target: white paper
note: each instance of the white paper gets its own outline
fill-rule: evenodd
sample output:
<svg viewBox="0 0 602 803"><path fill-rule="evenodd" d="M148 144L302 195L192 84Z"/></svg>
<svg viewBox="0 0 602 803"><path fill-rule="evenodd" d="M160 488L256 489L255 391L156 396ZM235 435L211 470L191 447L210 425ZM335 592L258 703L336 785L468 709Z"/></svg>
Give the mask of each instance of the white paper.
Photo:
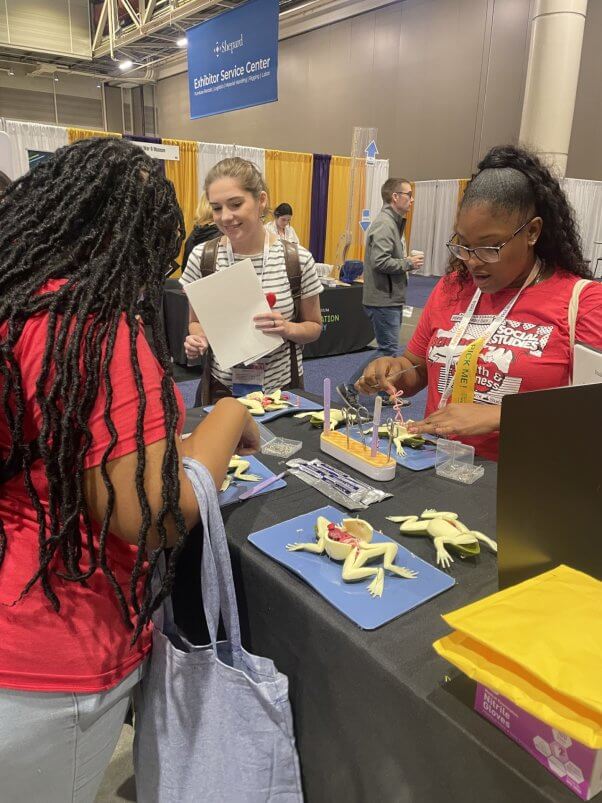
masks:
<svg viewBox="0 0 602 803"><path fill-rule="evenodd" d="M264 333L256 328L252 317L270 311L261 283L249 258L213 274L185 285L184 290L205 334L219 364L225 371L242 363L253 362L278 348L284 342L280 335Z"/></svg>

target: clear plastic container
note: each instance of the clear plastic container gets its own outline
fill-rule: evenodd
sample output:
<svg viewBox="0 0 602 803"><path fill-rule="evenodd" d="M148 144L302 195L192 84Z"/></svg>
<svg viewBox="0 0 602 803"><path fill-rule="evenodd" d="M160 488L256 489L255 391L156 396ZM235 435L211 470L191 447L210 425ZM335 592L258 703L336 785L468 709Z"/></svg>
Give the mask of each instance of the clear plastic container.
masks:
<svg viewBox="0 0 602 803"><path fill-rule="evenodd" d="M276 436L265 425L260 422L257 422L258 427L260 436L260 445L261 443L260 451L263 451L263 447L270 442L275 439Z"/></svg>
<svg viewBox="0 0 602 803"><path fill-rule="evenodd" d="M440 438L437 442L437 448L435 460L436 475L466 484L472 484L484 475L484 466L474 464L475 451L473 447L464 443Z"/></svg>
<svg viewBox="0 0 602 803"><path fill-rule="evenodd" d="M261 446L261 453L283 459L287 459L293 455L301 449L303 445L302 441L288 439L280 437L273 437L272 439Z"/></svg>

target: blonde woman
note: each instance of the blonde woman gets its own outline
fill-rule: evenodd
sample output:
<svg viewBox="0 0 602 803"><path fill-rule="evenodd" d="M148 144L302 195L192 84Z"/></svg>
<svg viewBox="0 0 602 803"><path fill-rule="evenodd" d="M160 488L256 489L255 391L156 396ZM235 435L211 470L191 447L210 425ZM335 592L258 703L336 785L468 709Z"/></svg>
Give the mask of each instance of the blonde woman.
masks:
<svg viewBox="0 0 602 803"><path fill-rule="evenodd" d="M200 198L195 214L194 228L186 241L185 246L183 262L185 268L189 257L194 247L218 236L220 232L214 223L212 210L205 193L203 192Z"/></svg>
<svg viewBox="0 0 602 803"><path fill-rule="evenodd" d="M319 299L321 284L317 275L313 258L307 250L284 241L266 231L262 219L268 203L268 192L263 176L251 162L238 158L220 161L208 174L205 181L205 191L212 210L214 222L222 234L221 238L196 246L191 253L180 281L185 284L227 267L247 257L251 259L271 307L270 312L255 317L255 324L258 329L279 334L286 343L262 358L256 370L261 378L261 384L266 392L293 386L302 387L303 377L301 347L318 339L323 328ZM233 371L223 369L209 352L202 384L202 404L208 403L232 393ZM188 335L184 344L187 357L194 360L209 349L201 326L191 309ZM236 382L244 383L244 365L234 369Z"/></svg>

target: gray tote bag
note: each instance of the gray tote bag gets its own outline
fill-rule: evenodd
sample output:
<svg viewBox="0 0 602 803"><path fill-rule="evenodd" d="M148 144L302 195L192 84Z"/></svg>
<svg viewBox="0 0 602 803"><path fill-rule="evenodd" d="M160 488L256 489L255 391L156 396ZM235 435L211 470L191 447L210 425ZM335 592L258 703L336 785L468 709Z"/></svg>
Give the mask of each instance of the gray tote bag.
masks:
<svg viewBox="0 0 602 803"><path fill-rule="evenodd" d="M202 601L211 642L208 646L193 646L177 633L170 599L166 601L154 617L153 647L148 667L135 695L135 724L134 761L138 803L290 803L299 803L303 800L298 759L294 739L287 677L278 672L271 660L249 654L242 648L237 606L226 536L213 480L205 468L196 461L185 459L184 466L198 498L203 527L203 547L201 571ZM220 611L226 635L226 641L216 641Z"/></svg>

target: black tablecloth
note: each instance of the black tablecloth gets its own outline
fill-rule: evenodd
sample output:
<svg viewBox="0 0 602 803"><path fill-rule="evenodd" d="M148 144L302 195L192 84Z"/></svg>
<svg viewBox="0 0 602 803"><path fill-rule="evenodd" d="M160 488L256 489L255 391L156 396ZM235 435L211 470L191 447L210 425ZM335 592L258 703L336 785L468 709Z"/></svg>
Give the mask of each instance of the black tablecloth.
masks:
<svg viewBox="0 0 602 803"><path fill-rule="evenodd" d="M176 287L165 287L163 295L163 308L164 322L169 351L175 363L182 365L188 365L184 349L184 341L188 333L188 301L183 291Z"/></svg>
<svg viewBox="0 0 602 803"><path fill-rule="evenodd" d="M371 322L363 312L362 301L362 286L358 285L332 287L323 289L320 299L323 321L323 330L319 339L313 343L305 345L303 351L303 358L322 357L348 353L365 349L374 338Z"/></svg>
<svg viewBox="0 0 602 803"><path fill-rule="evenodd" d="M331 356L365 349L374 338L371 322L363 312L362 303L362 287L357 285L324 289L320 297L323 320L323 331L318 341L305 345L303 351L303 358ZM164 321L169 350L174 362L181 365L187 364L183 343L188 331L188 301L182 290L174 287L164 289L163 303Z"/></svg>
<svg viewBox="0 0 602 803"><path fill-rule="evenodd" d="M452 571L458 585L419 608L374 631L361 631L292 573L262 554L246 540L249 533L329 504L329 500L292 476L284 489L226 508L224 515L236 581L245 646L257 654L269 656L288 677L307 803L442 803L450 801L500 803L528 803L576 800L567 790L519 747L473 711L474 686L435 654L431 643L449 631L440 616L497 590L496 560L485 548L476 560L455 561ZM495 536L496 464L487 463L484 477L471 487L438 478L432 470L416 473L400 468L394 481L383 484L395 497L369 508L362 516L389 535L397 538L397 526L385 520L386 515L418 514L428 507L455 511L468 526ZM178 569L179 597L192 610L198 609L200 594L196 579L200 557L199 539L193 531ZM275 434L303 438L305 446L300 455L310 458L319 454L318 432L303 422L284 417L268 425ZM402 540L418 555L432 562L435 551L428 539ZM200 411L189 411L188 428L198 421ZM283 470L274 458L261 457L273 469Z"/></svg>

